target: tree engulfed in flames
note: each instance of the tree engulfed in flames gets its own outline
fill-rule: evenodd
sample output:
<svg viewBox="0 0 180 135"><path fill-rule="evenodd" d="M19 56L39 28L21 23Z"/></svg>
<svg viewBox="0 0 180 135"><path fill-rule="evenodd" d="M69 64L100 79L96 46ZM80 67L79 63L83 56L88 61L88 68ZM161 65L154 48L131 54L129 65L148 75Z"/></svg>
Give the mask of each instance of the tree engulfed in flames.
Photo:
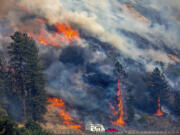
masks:
<svg viewBox="0 0 180 135"><path fill-rule="evenodd" d="M118 119L115 121L111 121L111 123L117 126L123 127L126 123L125 122L123 119L124 114L123 107L122 96L122 92L120 84L120 76L118 76L118 90L116 94L118 103L117 105L118 109L116 110L114 106L111 104L110 103L110 107L113 113L113 116L118 116Z"/></svg>
<svg viewBox="0 0 180 135"><path fill-rule="evenodd" d="M73 128L77 130L83 129L81 128L83 127L79 124L71 124L75 121L77 121L73 118L72 118L66 110L66 108L65 104L62 99L59 99L54 97L52 98L48 98L48 102L52 104L52 106L59 108L59 116L63 121L63 123L69 127Z"/></svg>
<svg viewBox="0 0 180 135"><path fill-rule="evenodd" d="M155 116L163 116L163 112L161 110L160 97L158 97L158 108L156 113Z"/></svg>

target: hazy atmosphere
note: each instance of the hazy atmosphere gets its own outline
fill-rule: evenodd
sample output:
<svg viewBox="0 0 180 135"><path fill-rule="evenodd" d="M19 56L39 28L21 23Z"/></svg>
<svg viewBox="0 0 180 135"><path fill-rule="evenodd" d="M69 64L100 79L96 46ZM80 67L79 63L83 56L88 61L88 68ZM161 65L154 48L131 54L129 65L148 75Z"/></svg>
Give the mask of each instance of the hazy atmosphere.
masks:
<svg viewBox="0 0 180 135"><path fill-rule="evenodd" d="M13 121L23 124L30 118L37 122L45 130L52 131L72 128L72 129L84 131L88 123L95 124L101 124L106 131L119 130L117 131L132 130L173 131L180 128L180 38L180 0L0 0L0 67L2 74L2 79L0 74L0 88L2 100L0 100L0 108L7 111L7 113ZM38 99L43 91L38 95L38 91L44 90L45 95L43 99ZM39 119L36 113L40 113L45 121ZM41 108L41 101L44 101L43 106L45 108L39 111L37 108ZM23 61L21 67L18 63L18 58ZM30 101L32 95L37 95ZM22 47L17 45L23 43ZM28 91L33 91L29 95ZM31 110L33 114L28 114ZM13 93L12 96L7 93ZM38 68L40 64L42 68ZM32 62L37 59L35 63Z"/></svg>

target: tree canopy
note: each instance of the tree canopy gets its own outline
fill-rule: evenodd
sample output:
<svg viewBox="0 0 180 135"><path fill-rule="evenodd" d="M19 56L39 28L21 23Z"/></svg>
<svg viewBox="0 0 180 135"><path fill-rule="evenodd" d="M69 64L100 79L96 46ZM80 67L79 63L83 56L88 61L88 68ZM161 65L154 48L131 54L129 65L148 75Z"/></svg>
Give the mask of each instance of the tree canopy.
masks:
<svg viewBox="0 0 180 135"><path fill-rule="evenodd" d="M10 60L9 63L10 67L9 68L11 72L11 77L12 91L18 104L20 103L21 108L23 113L23 121L26 121L26 119L31 118L38 121L42 121L42 116L46 111L47 98L45 88L45 79L42 72L43 68L40 64L38 54L38 49L36 46L35 41L31 38L25 33L16 32L15 34L11 36L11 37L13 41L9 47L8 48L8 52L10 56Z"/></svg>

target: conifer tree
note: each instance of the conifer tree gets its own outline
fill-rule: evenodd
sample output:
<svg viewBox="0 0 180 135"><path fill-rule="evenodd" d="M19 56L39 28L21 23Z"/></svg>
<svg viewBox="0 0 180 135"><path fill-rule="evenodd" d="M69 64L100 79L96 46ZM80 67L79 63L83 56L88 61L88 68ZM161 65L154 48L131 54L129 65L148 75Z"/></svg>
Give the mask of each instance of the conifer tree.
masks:
<svg viewBox="0 0 180 135"><path fill-rule="evenodd" d="M148 79L148 89L150 94L151 100L153 104L152 108L158 109L156 108L158 107L157 104L158 106L157 100L158 102L158 97L160 97L160 100L161 104L166 104L168 101L169 93L169 89L166 79L165 81L165 76L162 74L158 68L155 68Z"/></svg>
<svg viewBox="0 0 180 135"><path fill-rule="evenodd" d="M23 34L19 32L17 32L12 36L11 37L13 41L9 47L9 51L10 59L9 64L10 62L10 68L12 71L13 84L12 85L12 90L16 93L22 104L24 121L26 121L27 118L31 118L35 120L41 121L42 120L42 116L46 111L45 106L47 102L46 99L45 84L45 80L42 72L42 68L39 62L38 54L38 50L35 44L35 41L26 34Z"/></svg>

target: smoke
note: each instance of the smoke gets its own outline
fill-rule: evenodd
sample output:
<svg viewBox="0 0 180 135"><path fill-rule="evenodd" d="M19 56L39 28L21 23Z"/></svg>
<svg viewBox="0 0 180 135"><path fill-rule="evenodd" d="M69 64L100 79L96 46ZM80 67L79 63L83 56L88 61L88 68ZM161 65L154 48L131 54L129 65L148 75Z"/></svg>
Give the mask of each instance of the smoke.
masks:
<svg viewBox="0 0 180 135"><path fill-rule="evenodd" d="M158 53L159 52L154 49L159 48L163 48L163 46L157 42L162 41L166 42L166 47L175 49L173 51L179 49L178 42L179 44L179 39L177 35L179 35L179 26L172 20L170 16L165 16L165 11L162 7L156 8L152 5L161 5L161 1L157 1L156 3L152 1L133 1L135 2L129 1L114 1L110 2L109 0L101 1L95 2L97 1L77 1L73 2L69 0L65 1L62 1L63 5L67 8L72 11L84 12L85 11L90 15L94 14L97 18L96 22L104 28L104 32L101 34L100 39L106 42L108 42L115 46L122 52L124 57L128 57L142 63L148 63L153 67L146 70L151 70L157 65L153 62L157 60L151 55L151 51ZM144 44L146 49L147 50L142 50L138 48L138 45L133 43L138 39L131 39L131 37L121 35L118 31L120 29L124 29L124 30L139 34L142 37L146 39L150 42L155 45L153 49L148 50L149 46ZM166 50L163 50L165 57L160 60L164 62L167 68L167 65L177 63L172 60L167 60L167 54ZM141 59L143 56L145 60L141 61ZM174 9L171 5L169 8ZM149 61L150 58L154 61ZM163 3L168 6L164 1ZM179 58L179 53L177 54ZM162 51L161 49L158 51ZM138 41L141 42L143 41Z"/></svg>
<svg viewBox="0 0 180 135"><path fill-rule="evenodd" d="M60 56L60 61L65 64L70 63L68 64L81 65L81 66L84 65L85 61L86 58L87 60L87 56L85 55L87 55L84 49L78 46L69 46L63 50Z"/></svg>
<svg viewBox="0 0 180 135"><path fill-rule="evenodd" d="M115 79L113 70L114 70L112 63L108 59L110 58L106 57L102 58L102 52L96 51L94 52L92 51L74 44L70 46L63 48L59 55L59 60L52 63L49 68L44 71L45 75L48 80L47 88L49 95L55 95L70 104L73 104L74 108L76 108L83 111L79 114L82 120L85 120L90 118L95 120L100 121L106 117L109 113L108 108L108 104L109 100L113 99L115 95L112 94L116 92L113 89L115 85ZM100 112L98 111L103 111L101 118L95 117L98 116L94 114L95 111ZM107 108L106 112L103 108ZM106 67L105 63L108 65Z"/></svg>
<svg viewBox="0 0 180 135"><path fill-rule="evenodd" d="M36 40L39 48L39 54L41 61L45 68L44 73L48 81L46 88L48 93L62 98L67 102L74 104L76 108L85 109L83 116L89 115L87 119L93 119L94 112L106 112L101 115L108 115L108 102L114 98L116 92L114 88L117 79L114 73L114 67L113 62L114 58L120 61L127 70L132 72L143 71L141 72L152 71L157 66L168 72L170 66L178 66L180 55L179 36L180 32L179 9L180 9L179 0L167 1L169 0L158 0L154 1L138 0L90 0L92 1L82 0L75 1L71 0L18 0L1 0L0 5L0 51L6 54L6 49L11 39L7 37L17 31L26 32ZM80 38L74 42L65 42L56 37L56 30L55 26L58 22L63 25L68 24L80 33ZM47 41L55 43L55 47L41 44L38 38L41 37L47 39ZM128 79L133 82L133 77ZM174 86L177 86L177 82L174 82ZM141 77L138 73L136 77ZM135 90L139 89L138 86ZM144 100L143 98L140 102Z"/></svg>
<svg viewBox="0 0 180 135"><path fill-rule="evenodd" d="M151 51L156 52L156 50L142 50L138 48L138 45L134 44L135 39L131 39L131 37L125 36L118 32L119 29L122 29L136 33L152 42L157 46L162 46L159 44L157 44L156 40L161 40L167 43L167 47L179 48L178 43L179 43L179 39L177 35L179 35L179 25L174 22L173 23L173 19L165 17L164 12L164 7L168 7L169 14L173 14L173 7L177 7L175 8L178 9L178 1L174 0L174 3L167 5L164 1L158 9L157 5L162 2L160 0L155 2L153 1L148 2L144 1L139 2L137 1L116 1L110 2L109 0L99 1L73 1L69 0L65 1L54 0L56 1L46 0L29 1L27 0L12 0L13 4L9 5L7 1L3 0L1 5L4 5L1 9L1 17L5 17L8 22L7 26L11 27L11 30L15 31L17 30L34 33L39 33L41 32L46 33L46 27L41 24L37 21L33 19L37 17L48 19L47 20L49 24L54 24L59 23L70 24L74 27L84 31L89 34L99 38L101 40L109 43L118 48L121 53L123 53L124 57L130 58L141 62L142 64L145 61L149 63L149 56L153 61L149 64L156 66L158 66L153 62L157 60L148 52ZM162 56L162 61L169 62L164 65L175 63L172 59L167 61L167 57L163 60ZM142 56L144 57L144 61L140 61ZM47 31L46 36L50 38ZM140 6L140 4L144 4L144 7ZM167 55L165 51L163 55ZM130 43L129 40L134 40ZM130 52L134 52L133 54ZM10 6L15 5L17 6Z"/></svg>
<svg viewBox="0 0 180 135"><path fill-rule="evenodd" d="M97 23L96 22L96 16L87 16L89 15L85 12L77 13L79 12L73 12L69 11L63 7L59 0L52 1L50 0L45 0L47 1L41 0L33 1L29 2L28 0L21 0L21 4L25 5L29 10L33 11L38 15L44 17L48 20L50 24L59 23L57 22L66 23L70 23L76 25L77 27L81 27L86 30L94 34L100 34L104 32L104 30L102 26Z"/></svg>

